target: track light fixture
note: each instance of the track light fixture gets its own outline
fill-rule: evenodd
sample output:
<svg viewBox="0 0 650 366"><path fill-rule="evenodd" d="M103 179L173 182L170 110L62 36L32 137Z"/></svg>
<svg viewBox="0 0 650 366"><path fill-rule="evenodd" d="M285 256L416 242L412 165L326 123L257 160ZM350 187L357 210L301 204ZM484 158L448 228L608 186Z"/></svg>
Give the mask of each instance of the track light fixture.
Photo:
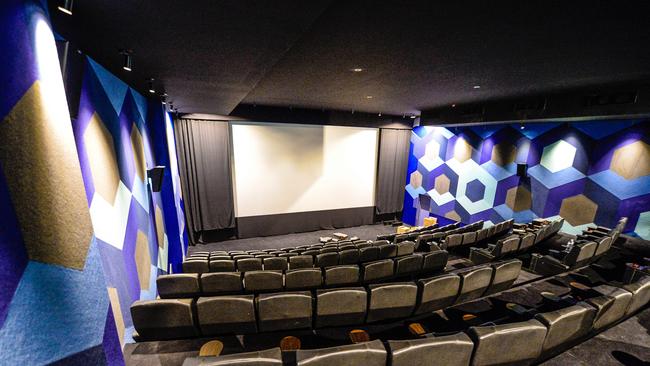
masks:
<svg viewBox="0 0 650 366"><path fill-rule="evenodd" d="M166 105L167 104L166 100L168 95L166 94L168 93L165 93L161 94L161 101L163 105Z"/></svg>
<svg viewBox="0 0 650 366"><path fill-rule="evenodd" d="M130 50L121 50L120 53L123 57L123 66L122 66L125 71L132 71L133 64L132 57L133 52Z"/></svg>
<svg viewBox="0 0 650 366"><path fill-rule="evenodd" d="M525 129L525 126L523 122L520 123L520 128L521 130Z"/></svg>
<svg viewBox="0 0 650 366"><path fill-rule="evenodd" d="M60 2L63 5L58 6L58 10L66 14L71 15L72 15L73 4L74 0L64 0Z"/></svg>
<svg viewBox="0 0 650 366"><path fill-rule="evenodd" d="M151 94L155 94L154 83L155 78L149 78L148 81L148 90Z"/></svg>

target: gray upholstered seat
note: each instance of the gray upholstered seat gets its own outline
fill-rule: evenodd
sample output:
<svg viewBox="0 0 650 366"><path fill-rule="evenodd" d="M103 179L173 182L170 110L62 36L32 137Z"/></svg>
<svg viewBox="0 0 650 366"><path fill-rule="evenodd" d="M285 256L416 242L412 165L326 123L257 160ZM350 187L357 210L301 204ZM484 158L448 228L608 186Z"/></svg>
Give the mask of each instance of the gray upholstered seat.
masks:
<svg viewBox="0 0 650 366"><path fill-rule="evenodd" d="M345 288L326 290L317 290L316 311L316 316L315 323L318 328L361 324L364 322L367 309L367 291L362 287L355 287L353 288Z"/></svg>
<svg viewBox="0 0 650 366"><path fill-rule="evenodd" d="M369 247L365 247L360 249L360 251L359 256L360 254L359 262L363 263L364 262L368 262L376 260L379 258L379 247L375 246L371 246Z"/></svg>
<svg viewBox="0 0 650 366"><path fill-rule="evenodd" d="M499 255L496 257L499 257L514 253L518 251L520 243L520 237L516 235L513 235L499 241L503 242L502 243Z"/></svg>
<svg viewBox="0 0 650 366"><path fill-rule="evenodd" d="M289 270L285 272L285 287L287 290L306 289L316 288L322 286L322 273L320 268L306 268L304 269L299 269Z"/></svg>
<svg viewBox="0 0 650 366"><path fill-rule="evenodd" d="M416 246L417 250L421 251L425 251L428 250L428 243L433 240L434 234L432 233L430 234L422 234L417 237L416 242Z"/></svg>
<svg viewBox="0 0 650 366"><path fill-rule="evenodd" d="M233 354L216 356L217 357L187 357L183 363L183 366L230 366L234 365L243 366L279 366L283 365L281 348L273 348L268 350Z"/></svg>
<svg viewBox="0 0 650 366"><path fill-rule="evenodd" d="M444 240L444 245L443 245L445 249L452 248L461 245L463 237L463 235L461 234L452 234L447 236Z"/></svg>
<svg viewBox="0 0 650 366"><path fill-rule="evenodd" d="M623 318L632 298L632 293L626 290L617 287L606 285L600 285L592 289L602 294L602 296L588 299L587 302L591 305L596 308L596 312L593 327L595 329L600 329L610 325Z"/></svg>
<svg viewBox="0 0 650 366"><path fill-rule="evenodd" d="M612 239L610 236L606 236L596 241L597 243L597 247L594 256L599 256L603 254L609 250L612 244Z"/></svg>
<svg viewBox="0 0 650 366"><path fill-rule="evenodd" d="M547 328L537 320L532 319L530 320L516 323L474 327L469 328L468 333L475 343L475 347L471 365L477 366L492 365L524 365L529 364L540 356L547 332Z"/></svg>
<svg viewBox="0 0 650 366"><path fill-rule="evenodd" d="M161 275L156 279L158 292L161 298L175 298L194 297L199 295L201 291L199 284L199 274L191 273L179 274Z"/></svg>
<svg viewBox="0 0 650 366"><path fill-rule="evenodd" d="M642 278L636 282L625 286L623 288L628 291L632 293L633 296L631 301L626 312L626 316L631 314L635 312L647 304L650 300L650 275Z"/></svg>
<svg viewBox="0 0 650 366"><path fill-rule="evenodd" d="M324 281L326 286L339 286L346 285L355 284L359 283L360 270L358 265L340 265L338 266L330 267L324 269L324 275L325 279Z"/></svg>
<svg viewBox="0 0 650 366"><path fill-rule="evenodd" d="M259 295L256 299L257 312L258 316L258 329L263 332L270 331L310 328L312 321L312 298L310 292L285 292Z"/></svg>
<svg viewBox="0 0 650 366"><path fill-rule="evenodd" d="M412 241L405 241L397 244L397 251L396 255L399 256L403 256L411 254L413 254L415 250L416 244Z"/></svg>
<svg viewBox="0 0 650 366"><path fill-rule="evenodd" d="M473 232L468 232L463 234L462 237L462 245L470 245L475 243L476 241L476 232L472 231Z"/></svg>
<svg viewBox="0 0 650 366"><path fill-rule="evenodd" d="M158 340L177 339L197 336L198 334L192 309L193 299L163 299L159 300L143 300L135 301L131 306L130 310L134 326L140 339L145 340Z"/></svg>
<svg viewBox="0 0 650 366"><path fill-rule="evenodd" d="M385 366L387 356L386 351L381 341L377 340L374 341L342 346L310 350L300 350L296 351L296 356L297 366L361 366Z"/></svg>
<svg viewBox="0 0 650 366"><path fill-rule="evenodd" d="M395 275L397 276L408 275L416 273L421 271L423 262L423 256L418 253L395 258L394 260L395 264Z"/></svg>
<svg viewBox="0 0 650 366"><path fill-rule="evenodd" d="M509 289L518 277L522 266L522 260L514 259L504 262L495 264L492 266L494 270L493 277L489 286L484 295L485 296Z"/></svg>
<svg viewBox="0 0 650 366"><path fill-rule="evenodd" d="M482 241L486 239L489 229L480 229L479 231L478 229L476 236L476 240L475 240L477 243Z"/></svg>
<svg viewBox="0 0 650 366"><path fill-rule="evenodd" d="M253 292L266 291L281 290L283 287L283 275L281 271L250 271L244 273L244 287L247 292Z"/></svg>
<svg viewBox="0 0 650 366"><path fill-rule="evenodd" d="M436 337L430 337L419 339L396 341L388 341L390 350L390 364L393 366L427 366L434 365L457 366L468 366L471 358L474 345L470 338L464 333L460 332L452 335Z"/></svg>
<svg viewBox="0 0 650 366"><path fill-rule="evenodd" d="M418 281L418 285L420 294L420 302L416 310L416 314L420 314L435 311L453 305L458 295L461 281L459 276L455 274L446 274L426 279L422 279Z"/></svg>
<svg viewBox="0 0 650 366"><path fill-rule="evenodd" d="M216 260L211 260L209 263L210 272L231 272L236 270L236 268L235 261L230 259L218 259Z"/></svg>
<svg viewBox="0 0 650 366"><path fill-rule="evenodd" d="M182 265L184 273L200 273L209 272L209 263L207 259L194 259L192 260L187 260L183 261Z"/></svg>
<svg viewBox="0 0 650 366"><path fill-rule="evenodd" d="M253 259L254 257L253 255L247 254L237 254L235 255L231 255L232 259L236 261L246 259Z"/></svg>
<svg viewBox="0 0 650 366"><path fill-rule="evenodd" d="M396 235L393 242L396 243L402 242L403 241L408 240L408 234L400 234Z"/></svg>
<svg viewBox="0 0 650 366"><path fill-rule="evenodd" d="M566 343L582 336L591 330L596 310L595 308L583 302L578 303L578 304L550 312L536 314L535 318L544 324L548 329L543 348L543 352L552 351Z"/></svg>
<svg viewBox="0 0 650 366"><path fill-rule="evenodd" d="M237 259L236 262L237 270L241 272L254 271L262 270L262 259L258 258L246 258L244 259Z"/></svg>
<svg viewBox="0 0 650 366"><path fill-rule="evenodd" d="M263 266L264 270L278 270L283 271L287 269L288 267L288 261L286 257L276 257L270 256L272 257L264 258L263 261Z"/></svg>
<svg viewBox="0 0 650 366"><path fill-rule="evenodd" d="M226 294L241 293L243 290L242 274L239 272L218 272L216 273L205 273L201 275L200 281L203 295L215 295Z"/></svg>
<svg viewBox="0 0 650 366"><path fill-rule="evenodd" d="M533 246L535 242L536 234L532 233L527 233L521 237L520 245L519 247L519 251L523 251Z"/></svg>
<svg viewBox="0 0 650 366"><path fill-rule="evenodd" d="M312 268L313 266L313 256L311 255L306 255L304 252L302 255L290 257L289 260L289 266L291 269L306 268Z"/></svg>
<svg viewBox="0 0 650 366"><path fill-rule="evenodd" d="M320 267L325 267L334 266L338 264L338 256L339 258L338 252L325 252L327 253L323 253L316 255L315 259L315 266Z"/></svg>
<svg viewBox="0 0 650 366"><path fill-rule="evenodd" d="M444 250L437 250L424 254L422 270L425 273L430 273L442 271L446 266L448 259L448 252Z"/></svg>
<svg viewBox="0 0 650 366"><path fill-rule="evenodd" d="M396 256L397 254L397 245L393 244L386 244L378 246L379 250L379 259L383 259L392 258Z"/></svg>
<svg viewBox="0 0 650 366"><path fill-rule="evenodd" d="M339 253L339 264L355 264L359 262L359 250L355 247L354 247L350 249L341 250Z"/></svg>
<svg viewBox="0 0 650 366"><path fill-rule="evenodd" d="M399 282L395 283L369 285L369 294L370 298L367 318L367 322L373 322L387 319L402 318L408 317L413 313L416 303L418 289L416 284L412 282Z"/></svg>
<svg viewBox="0 0 650 366"><path fill-rule="evenodd" d="M393 260L389 259L386 259L368 263L362 264L363 272L363 282L368 283L377 281L389 278L393 276L394 266Z"/></svg>
<svg viewBox="0 0 650 366"><path fill-rule="evenodd" d="M235 295L233 296L199 297L196 304L198 322L202 335L235 334L242 334L255 333L257 330L253 295Z"/></svg>
<svg viewBox="0 0 650 366"><path fill-rule="evenodd" d="M484 267L474 268L470 270L463 271L458 273L461 279L461 289L458 298L456 299L456 303L461 303L481 297L490 284L493 270L490 266L486 266Z"/></svg>

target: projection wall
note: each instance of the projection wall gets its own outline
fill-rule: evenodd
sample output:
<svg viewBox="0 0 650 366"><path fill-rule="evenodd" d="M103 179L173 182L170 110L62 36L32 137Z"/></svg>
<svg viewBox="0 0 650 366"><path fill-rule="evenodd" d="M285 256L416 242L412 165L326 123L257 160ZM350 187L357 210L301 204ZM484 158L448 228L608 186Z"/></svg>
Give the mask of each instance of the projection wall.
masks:
<svg viewBox="0 0 650 366"><path fill-rule="evenodd" d="M374 203L377 157L378 130L371 128L263 123L248 123L231 123L233 150L233 178L235 194L235 208L240 236L269 235L279 232L313 230L371 223ZM296 221L301 225L311 225L316 227L304 228L290 228Z"/></svg>

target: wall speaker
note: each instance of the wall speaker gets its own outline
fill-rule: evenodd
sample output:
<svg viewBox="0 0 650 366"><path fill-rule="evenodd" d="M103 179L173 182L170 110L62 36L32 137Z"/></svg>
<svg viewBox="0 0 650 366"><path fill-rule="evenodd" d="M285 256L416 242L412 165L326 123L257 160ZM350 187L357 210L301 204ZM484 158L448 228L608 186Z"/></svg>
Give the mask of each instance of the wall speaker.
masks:
<svg viewBox="0 0 650 366"><path fill-rule="evenodd" d="M162 188L162 184L164 173L165 166L157 166L147 171L147 175L151 182L152 191L155 192L160 192L161 188Z"/></svg>
<svg viewBox="0 0 650 366"><path fill-rule="evenodd" d="M527 173L528 165L525 163L521 163L523 164L518 163L517 166L517 176L522 177L527 177Z"/></svg>

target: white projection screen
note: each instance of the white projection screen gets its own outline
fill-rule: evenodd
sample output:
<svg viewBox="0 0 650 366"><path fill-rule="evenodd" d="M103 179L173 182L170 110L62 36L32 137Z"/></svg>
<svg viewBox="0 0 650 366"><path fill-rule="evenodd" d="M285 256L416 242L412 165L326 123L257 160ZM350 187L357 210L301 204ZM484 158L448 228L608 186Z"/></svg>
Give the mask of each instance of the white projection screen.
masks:
<svg viewBox="0 0 650 366"><path fill-rule="evenodd" d="M371 128L244 122L231 122L233 149L233 165L236 217L243 217L374 206L374 200L377 158L378 130Z"/></svg>

